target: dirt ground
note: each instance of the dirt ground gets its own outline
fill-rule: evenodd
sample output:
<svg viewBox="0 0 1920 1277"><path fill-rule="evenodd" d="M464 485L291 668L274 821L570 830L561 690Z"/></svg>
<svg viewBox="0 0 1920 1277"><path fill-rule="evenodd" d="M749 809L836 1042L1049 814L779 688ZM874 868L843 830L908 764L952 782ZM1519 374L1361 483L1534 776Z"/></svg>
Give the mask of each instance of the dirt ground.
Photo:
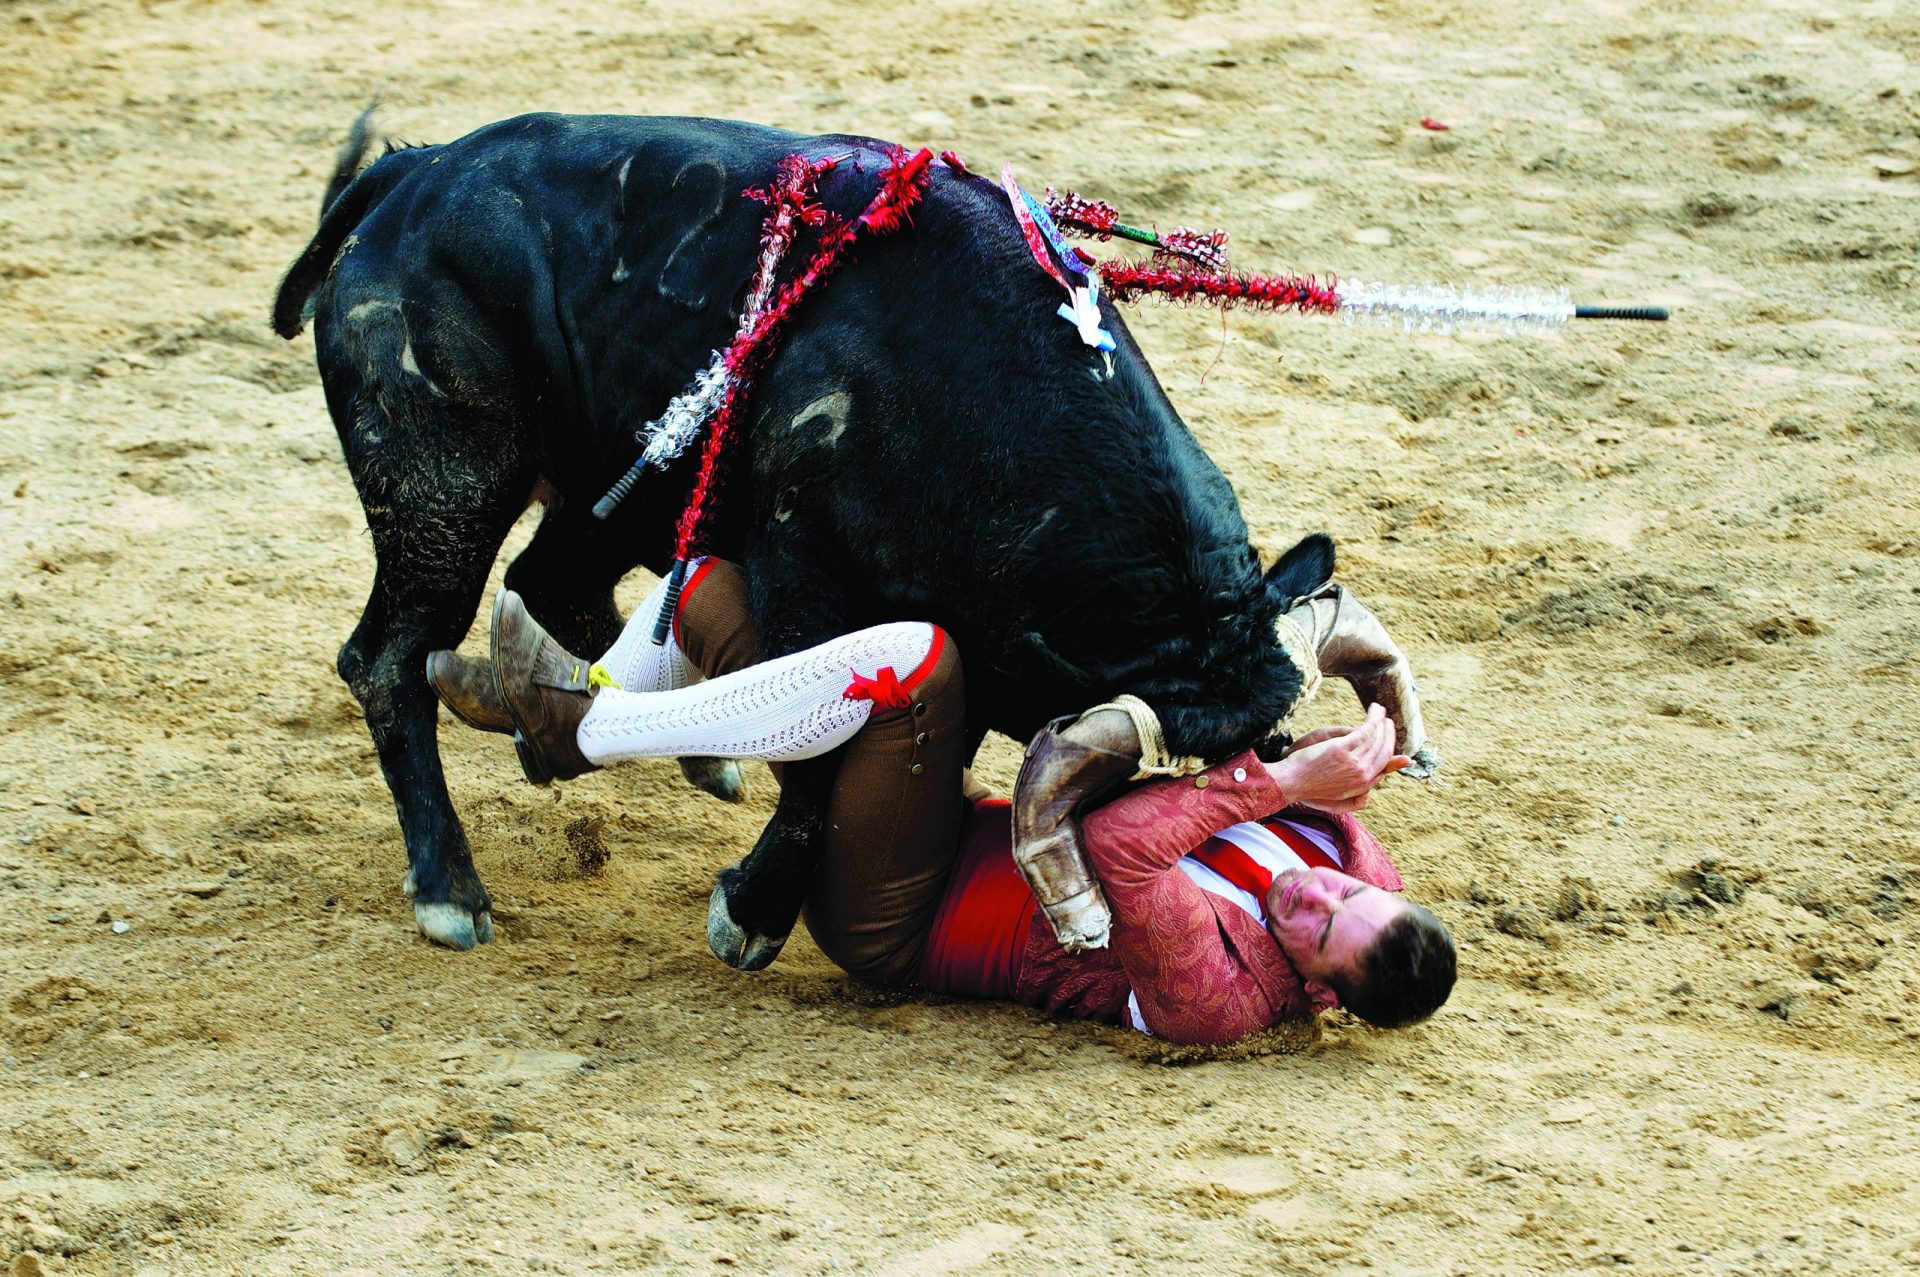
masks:
<svg viewBox="0 0 1920 1277"><path fill-rule="evenodd" d="M1887 1273L1920 1266L1920 706L1920 244L1920 18L1908 0L1201 2L602 5L575 0L99 3L0 3L0 700L0 1263L27 1274L707 1270L1012 1271ZM737 975L709 957L700 931L712 872L747 844L770 808L766 774L742 810L694 794L664 762L534 791L498 738L441 725L452 785L498 908L500 943L463 955L421 941L400 891L403 848L358 708L331 668L370 582L371 550L320 397L309 338L281 344L265 326L271 290L310 233L324 176L352 114L378 92L388 133L435 141L528 109L708 114L893 137L1109 198L1140 221L1229 226L1240 265L1388 279L1570 284L1584 299L1674 306L1668 326L1587 325L1544 338L1412 337L1320 321L1137 307L1133 324L1184 417L1236 485L1264 550L1321 527L1419 666L1442 778L1390 784L1370 814L1413 886L1456 930L1465 963L1454 1001L1429 1025L1386 1035L1336 1016L1251 1056L1172 1065L1131 1036L1004 1007L877 997L845 981L803 939L768 973ZM986 772L1005 784L1014 746L992 741Z"/></svg>

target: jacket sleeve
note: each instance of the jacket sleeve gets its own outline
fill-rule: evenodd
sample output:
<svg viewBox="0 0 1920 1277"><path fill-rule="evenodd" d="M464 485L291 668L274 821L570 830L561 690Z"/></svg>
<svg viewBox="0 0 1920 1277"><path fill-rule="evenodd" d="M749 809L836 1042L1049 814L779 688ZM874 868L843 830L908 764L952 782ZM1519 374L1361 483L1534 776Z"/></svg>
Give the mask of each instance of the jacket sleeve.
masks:
<svg viewBox="0 0 1920 1277"><path fill-rule="evenodd" d="M1218 831L1238 822L1264 817L1286 806L1288 801L1257 758L1249 752L1198 776L1147 782L1088 815L1082 822L1082 840L1114 914L1112 946L1133 987L1143 1020L1153 1034L1180 1043L1226 1043L1273 1024L1278 1015L1222 927L1210 896L1177 867L1181 857Z"/></svg>

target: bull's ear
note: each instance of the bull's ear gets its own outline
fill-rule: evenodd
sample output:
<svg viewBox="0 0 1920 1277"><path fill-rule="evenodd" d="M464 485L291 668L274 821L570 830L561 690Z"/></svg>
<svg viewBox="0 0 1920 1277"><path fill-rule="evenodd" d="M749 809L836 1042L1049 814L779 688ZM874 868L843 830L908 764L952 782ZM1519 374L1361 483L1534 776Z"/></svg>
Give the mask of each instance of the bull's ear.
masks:
<svg viewBox="0 0 1920 1277"><path fill-rule="evenodd" d="M1315 533L1306 537L1282 555L1265 576L1266 589L1282 606L1315 591L1332 579L1335 568L1335 549L1331 538L1323 533Z"/></svg>

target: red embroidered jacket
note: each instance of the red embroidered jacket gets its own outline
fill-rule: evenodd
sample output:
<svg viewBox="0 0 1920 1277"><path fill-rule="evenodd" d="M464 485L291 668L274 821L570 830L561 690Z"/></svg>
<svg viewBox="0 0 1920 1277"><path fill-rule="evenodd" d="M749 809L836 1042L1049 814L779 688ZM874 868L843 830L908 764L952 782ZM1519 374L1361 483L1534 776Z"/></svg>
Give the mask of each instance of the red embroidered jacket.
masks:
<svg viewBox="0 0 1920 1277"><path fill-rule="evenodd" d="M1342 847L1346 873L1381 889L1400 891L1402 880L1377 840L1354 818L1293 808L1251 752L1206 772L1204 786L1187 777L1144 783L1087 815L1082 824L1083 841L1114 914L1110 949L1070 954L1059 947L1010 856L1011 829L1004 801L981 803L969 820L955 870L922 957L919 982L936 991L1012 1000L1073 1016L1122 1023L1130 992L1150 1032L1181 1043L1227 1043L1311 1010L1300 978L1266 929L1242 909L1199 887L1179 866L1182 857L1228 826L1284 813L1324 828Z"/></svg>

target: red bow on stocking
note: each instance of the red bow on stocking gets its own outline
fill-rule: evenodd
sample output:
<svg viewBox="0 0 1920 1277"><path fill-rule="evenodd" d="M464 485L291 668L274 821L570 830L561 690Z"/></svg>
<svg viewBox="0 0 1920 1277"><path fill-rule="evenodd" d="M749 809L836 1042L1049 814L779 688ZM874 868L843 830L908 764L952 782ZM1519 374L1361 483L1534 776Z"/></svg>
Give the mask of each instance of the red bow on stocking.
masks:
<svg viewBox="0 0 1920 1277"><path fill-rule="evenodd" d="M843 694L847 700L870 700L880 709L904 709L910 705L911 698L891 666L878 668L873 677L869 678L851 670L853 681Z"/></svg>

